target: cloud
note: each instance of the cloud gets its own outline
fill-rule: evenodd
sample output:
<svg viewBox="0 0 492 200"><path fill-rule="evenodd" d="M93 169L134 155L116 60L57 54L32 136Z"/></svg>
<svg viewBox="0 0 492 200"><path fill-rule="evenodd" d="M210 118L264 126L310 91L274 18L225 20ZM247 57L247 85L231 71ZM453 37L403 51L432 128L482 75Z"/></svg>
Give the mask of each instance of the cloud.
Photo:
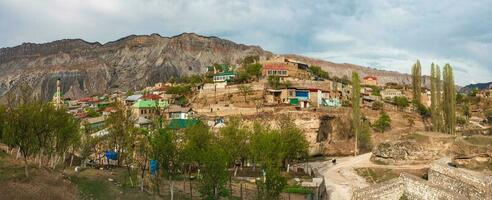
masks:
<svg viewBox="0 0 492 200"><path fill-rule="evenodd" d="M441 1L415 0L411 1L397 0L366 0L333 1L313 0L314 1L278 0L265 1L259 0L201 0L191 1L153 0L47 0L40 1L28 0L0 0L0 47L13 46L26 42L45 42L65 38L80 38L90 41L108 42L132 34L143 34L158 33L162 35L174 35L184 32L194 32L206 35L214 35L242 43L258 45L277 53L294 53L317 57L337 62L351 63L383 69L408 73L413 62L418 59L425 65L423 70L427 70L432 61L441 64L450 63L456 68L456 79L459 84L492 81L492 19L492 0L460 1L445 0Z"/></svg>

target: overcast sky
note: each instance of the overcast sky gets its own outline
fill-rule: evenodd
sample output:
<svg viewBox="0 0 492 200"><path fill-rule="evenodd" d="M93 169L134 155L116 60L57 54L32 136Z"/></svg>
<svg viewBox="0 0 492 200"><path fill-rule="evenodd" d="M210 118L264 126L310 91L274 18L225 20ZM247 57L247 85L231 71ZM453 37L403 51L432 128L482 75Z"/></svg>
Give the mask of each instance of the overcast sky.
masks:
<svg viewBox="0 0 492 200"><path fill-rule="evenodd" d="M428 74L431 61L443 66L447 61L455 68L455 80L461 85L472 83L492 81L492 0L458 0L450 1L410 0L394 1L386 0L322 1L310 0L306 1L294 0L246 0L242 1L224 0L171 1L161 0L0 0L0 47L16 46L24 42L46 42L66 38L81 38L88 41L105 43L132 34L145 34L158 33L164 36L171 36L186 32L193 32L204 35L216 36L247 44L258 45L275 53L295 53L337 62L352 63L376 68L409 73L411 65L418 59L422 61L424 73Z"/></svg>

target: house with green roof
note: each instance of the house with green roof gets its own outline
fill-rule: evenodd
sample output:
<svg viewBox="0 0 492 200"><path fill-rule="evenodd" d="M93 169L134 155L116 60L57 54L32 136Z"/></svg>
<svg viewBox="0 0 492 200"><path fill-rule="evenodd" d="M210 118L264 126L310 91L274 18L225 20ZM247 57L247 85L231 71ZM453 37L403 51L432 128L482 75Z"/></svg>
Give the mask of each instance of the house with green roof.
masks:
<svg viewBox="0 0 492 200"><path fill-rule="evenodd" d="M226 82L232 80L236 75L235 73L230 71L228 71L219 73L213 75L213 81L216 82Z"/></svg>
<svg viewBox="0 0 492 200"><path fill-rule="evenodd" d="M168 101L164 99L156 100L151 100L139 99L139 100L135 102L132 106L133 113L135 117L150 117L158 113L157 112L157 111L161 111L165 109L169 106L169 102Z"/></svg>
<svg viewBox="0 0 492 200"><path fill-rule="evenodd" d="M201 121L197 119L171 119L169 124L168 127L175 130L187 128L195 125L199 124Z"/></svg>

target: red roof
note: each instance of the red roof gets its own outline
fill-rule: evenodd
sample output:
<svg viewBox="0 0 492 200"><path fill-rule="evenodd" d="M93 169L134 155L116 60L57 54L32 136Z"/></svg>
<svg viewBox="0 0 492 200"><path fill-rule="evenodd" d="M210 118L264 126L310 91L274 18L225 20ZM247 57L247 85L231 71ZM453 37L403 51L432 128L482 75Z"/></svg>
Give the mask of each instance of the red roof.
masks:
<svg viewBox="0 0 492 200"><path fill-rule="evenodd" d="M158 95L154 94L147 94L143 96L142 95L142 99L151 100L157 100L162 99L162 97Z"/></svg>
<svg viewBox="0 0 492 200"><path fill-rule="evenodd" d="M113 112L116 110L112 107L106 107L104 110L104 112Z"/></svg>
<svg viewBox="0 0 492 200"><path fill-rule="evenodd" d="M265 64L263 67L263 69L270 70L286 70L288 69L285 65L281 64Z"/></svg>
<svg viewBox="0 0 492 200"><path fill-rule="evenodd" d="M366 76L362 79L367 80L377 80L377 77L373 76Z"/></svg>
<svg viewBox="0 0 492 200"><path fill-rule="evenodd" d="M77 101L82 102L98 102L98 100L94 98L90 97L88 97L80 99Z"/></svg>

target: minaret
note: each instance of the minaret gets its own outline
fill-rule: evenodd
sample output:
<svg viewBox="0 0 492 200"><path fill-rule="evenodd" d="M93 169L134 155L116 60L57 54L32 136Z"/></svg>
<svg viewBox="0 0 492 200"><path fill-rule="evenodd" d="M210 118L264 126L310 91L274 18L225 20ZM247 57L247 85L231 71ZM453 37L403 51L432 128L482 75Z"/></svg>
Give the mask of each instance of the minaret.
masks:
<svg viewBox="0 0 492 200"><path fill-rule="evenodd" d="M61 84L60 79L57 79L56 86L56 91L53 97L53 101L54 105L57 109L60 109L63 105L63 101L61 95Z"/></svg>

